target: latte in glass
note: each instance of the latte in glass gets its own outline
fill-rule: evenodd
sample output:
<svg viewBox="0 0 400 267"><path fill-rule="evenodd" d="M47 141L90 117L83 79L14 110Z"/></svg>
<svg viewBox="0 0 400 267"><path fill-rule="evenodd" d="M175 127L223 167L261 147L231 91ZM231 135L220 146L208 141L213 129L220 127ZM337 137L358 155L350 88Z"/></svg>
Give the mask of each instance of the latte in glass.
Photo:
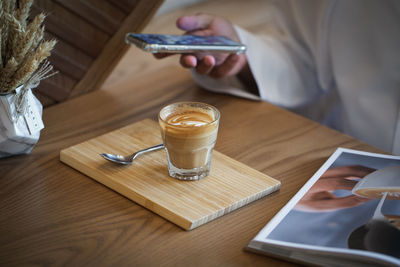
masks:
<svg viewBox="0 0 400 267"><path fill-rule="evenodd" d="M166 106L159 112L159 122L163 141L166 149L167 155L168 167L170 176L183 180L197 180L206 176L209 174L213 148L216 142L220 115L219 111L214 107L205 103L193 102L181 102Z"/></svg>

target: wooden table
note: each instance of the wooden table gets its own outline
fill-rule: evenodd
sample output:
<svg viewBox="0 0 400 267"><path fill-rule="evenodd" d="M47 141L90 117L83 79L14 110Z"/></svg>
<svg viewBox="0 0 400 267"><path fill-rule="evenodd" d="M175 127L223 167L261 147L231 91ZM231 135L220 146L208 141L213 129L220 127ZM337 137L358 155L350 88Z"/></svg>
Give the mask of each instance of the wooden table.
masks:
<svg viewBox="0 0 400 267"><path fill-rule="evenodd" d="M204 91L194 84L189 73L178 66L174 57L157 65L153 72L144 65L138 75L112 83L108 83L109 87L49 108L44 111L43 119L46 126L37 145L30 155L18 156L0 160L0 266L30 265L113 266L275 266L292 264L280 260L243 251L244 247L258 232L287 202L323 163L338 146L376 152L378 150L340 133L267 103L256 102ZM146 118L155 118L162 105L181 100L193 100L206 102L214 105L221 111L222 117L216 149L229 156L281 181L282 185L279 191L191 231L187 232L166 220L58 161L60 150L107 132Z"/></svg>

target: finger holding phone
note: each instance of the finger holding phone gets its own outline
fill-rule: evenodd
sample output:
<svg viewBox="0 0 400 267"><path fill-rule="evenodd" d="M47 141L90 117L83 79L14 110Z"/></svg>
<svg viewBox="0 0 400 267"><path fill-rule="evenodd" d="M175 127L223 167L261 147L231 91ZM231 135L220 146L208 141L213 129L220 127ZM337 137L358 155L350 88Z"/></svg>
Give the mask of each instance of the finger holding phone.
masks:
<svg viewBox="0 0 400 267"><path fill-rule="evenodd" d="M219 78L236 75L246 66L247 62L245 54L221 53L201 53L197 54L182 54L180 61L181 65L186 68L195 68L198 73L205 75L207 74L214 78ZM177 21L177 27L186 31L186 34L190 34L204 36L224 36L234 41L239 42L239 38L230 22L220 17L207 14L200 14L193 16L186 16L180 17Z"/></svg>
<svg viewBox="0 0 400 267"><path fill-rule="evenodd" d="M156 58L162 58L174 54L181 54L180 62L183 67L188 68L194 68L199 74L208 75L214 78L220 78L228 76L233 76L242 73L238 76L243 76L243 73L250 73L247 64L247 60L245 54L246 46L240 43L239 38L233 26L230 22L223 18L207 14L199 14L192 16L186 16L180 17L177 21L177 27L185 31L185 35L150 34L128 33L126 36L126 42L136 46L147 52L152 52Z"/></svg>

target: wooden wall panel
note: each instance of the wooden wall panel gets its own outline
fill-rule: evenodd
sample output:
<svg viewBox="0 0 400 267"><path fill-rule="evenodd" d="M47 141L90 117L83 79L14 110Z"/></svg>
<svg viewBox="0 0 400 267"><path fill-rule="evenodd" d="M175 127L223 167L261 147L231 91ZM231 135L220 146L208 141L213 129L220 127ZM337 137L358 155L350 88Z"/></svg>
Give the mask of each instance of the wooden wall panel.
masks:
<svg viewBox="0 0 400 267"><path fill-rule="evenodd" d="M80 49L92 57L97 57L100 53L103 47L108 40L110 36L104 32L89 23L81 17L73 13L64 7L50 0L38 0L40 1L35 1L33 9L37 11L44 9L47 15L45 23L47 31L51 33L58 38L63 40Z"/></svg>
<svg viewBox="0 0 400 267"><path fill-rule="evenodd" d="M36 0L31 11L31 18L42 12L46 13L45 27L46 31L45 38L47 40L56 38L58 42L49 60L54 67L59 73L48 79L42 81L38 88L34 90L35 95L40 99L45 107L54 104L99 88L113 68L129 47L125 44L124 37L127 32L140 32L164 0Z"/></svg>
<svg viewBox="0 0 400 267"><path fill-rule="evenodd" d="M137 5L140 0L109 0L107 1L113 5L114 5L127 14L129 14ZM147 1L150 2L155 2L153 1ZM141 1L145 1L147 0L143 0Z"/></svg>
<svg viewBox="0 0 400 267"><path fill-rule="evenodd" d="M59 73L45 80L41 81L40 86L40 93L48 97L53 99L57 102L61 102L66 100L69 98L74 87L77 83L77 80L74 80L69 77L61 72L59 72Z"/></svg>
<svg viewBox="0 0 400 267"><path fill-rule="evenodd" d="M52 98L47 96L42 93L37 93L37 91L35 91L35 94L36 96L43 106L43 107L47 107L52 105L57 104L57 101L53 99Z"/></svg>
<svg viewBox="0 0 400 267"><path fill-rule="evenodd" d="M81 79L72 92L72 96L79 95L99 88L113 69L123 55L124 55L128 48L128 46L125 42L125 36L127 32L140 32L152 17L148 14L154 14L158 8L162 1L152 0L154 1L140 1L131 13L128 15L119 29L111 38L104 48L101 55L95 60L83 79Z"/></svg>
<svg viewBox="0 0 400 267"><path fill-rule="evenodd" d="M119 8L113 5L106 1L92 0L54 0L58 3L73 13L77 14L80 17L109 35L113 35L118 29L121 23L125 18L126 14L122 12Z"/></svg>
<svg viewBox="0 0 400 267"><path fill-rule="evenodd" d="M49 60L56 69L61 72L67 75L76 80L82 79L91 65L94 59L86 54L82 51L59 38L56 47L52 53ZM46 33L45 37L47 40L56 38L52 34Z"/></svg>

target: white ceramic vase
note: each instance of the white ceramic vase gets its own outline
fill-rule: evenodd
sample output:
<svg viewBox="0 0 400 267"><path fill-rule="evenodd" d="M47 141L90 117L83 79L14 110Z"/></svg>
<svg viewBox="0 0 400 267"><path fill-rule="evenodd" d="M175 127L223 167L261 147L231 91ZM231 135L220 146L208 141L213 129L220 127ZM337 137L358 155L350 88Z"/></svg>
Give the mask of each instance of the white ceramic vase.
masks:
<svg viewBox="0 0 400 267"><path fill-rule="evenodd" d="M25 104L23 110L18 109L16 104L21 92L23 86L21 86L11 93L5 94L0 94L0 158L21 154L29 154L38 141L40 136L40 132L44 127L42 119L42 115L43 107L39 100L35 97L30 89L25 90L24 97Z"/></svg>

